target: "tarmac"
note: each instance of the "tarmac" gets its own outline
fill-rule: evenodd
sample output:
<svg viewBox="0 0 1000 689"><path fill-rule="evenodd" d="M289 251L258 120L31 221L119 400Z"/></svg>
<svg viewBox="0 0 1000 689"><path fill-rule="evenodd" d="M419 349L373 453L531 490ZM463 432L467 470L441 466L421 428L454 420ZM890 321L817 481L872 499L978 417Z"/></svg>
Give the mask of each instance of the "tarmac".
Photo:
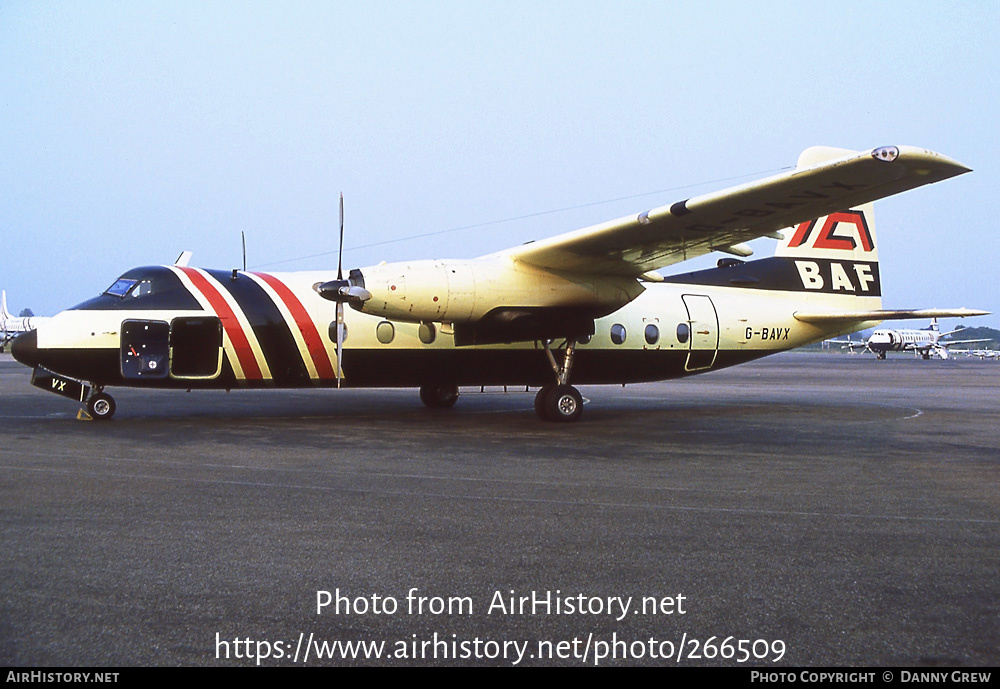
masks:
<svg viewBox="0 0 1000 689"><path fill-rule="evenodd" d="M679 381L623 387L582 387L587 403L579 424L541 423L533 412L533 391L465 390L454 410L423 409L415 390L343 390L196 392L114 389L118 415L107 423L78 421L76 403L30 386L30 370L0 355L0 664L7 666L664 665L715 665L778 669L789 666L986 666L1000 664L1000 363L974 360L930 361L795 352Z"/></svg>

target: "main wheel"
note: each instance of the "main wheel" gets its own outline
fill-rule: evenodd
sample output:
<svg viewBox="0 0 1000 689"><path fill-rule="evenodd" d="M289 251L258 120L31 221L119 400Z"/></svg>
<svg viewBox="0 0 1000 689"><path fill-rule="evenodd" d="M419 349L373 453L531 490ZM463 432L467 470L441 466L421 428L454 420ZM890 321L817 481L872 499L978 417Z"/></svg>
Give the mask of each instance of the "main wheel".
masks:
<svg viewBox="0 0 1000 689"><path fill-rule="evenodd" d="M549 421L545 405L546 396L555 386L550 384L540 388L536 395L534 402L534 408L537 416L544 421Z"/></svg>
<svg viewBox="0 0 1000 689"><path fill-rule="evenodd" d="M94 420L108 420L112 418L116 410L116 404L112 396L106 393L101 392L93 395L87 400L87 406L88 412Z"/></svg>
<svg viewBox="0 0 1000 689"><path fill-rule="evenodd" d="M421 386L419 393L421 401L429 408L437 409L450 408L455 404L459 396L458 386L445 384L431 384Z"/></svg>
<svg viewBox="0 0 1000 689"><path fill-rule="evenodd" d="M543 418L555 422L573 422L579 419L583 410L583 401L582 396L577 389L569 385L555 385L543 396L542 407L545 414Z"/></svg>

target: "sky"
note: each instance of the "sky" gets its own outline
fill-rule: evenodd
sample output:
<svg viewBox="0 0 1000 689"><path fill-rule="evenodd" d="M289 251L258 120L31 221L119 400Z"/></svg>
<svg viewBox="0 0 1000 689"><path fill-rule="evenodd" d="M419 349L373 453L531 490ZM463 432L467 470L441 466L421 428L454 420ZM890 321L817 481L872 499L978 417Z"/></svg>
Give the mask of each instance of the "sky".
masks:
<svg viewBox="0 0 1000 689"><path fill-rule="evenodd" d="M933 149L972 167L975 172L875 204L885 308L971 307L994 312L962 323L1000 328L1000 291L996 290L1000 161L997 127L1000 5L990 2L542 2L63 2L0 0L0 282L14 314L26 307L46 316L98 294L131 266L172 263L182 250L193 250L192 266L227 269L242 266L241 232L246 234L248 267L273 271L336 269L339 192L346 205L345 269L404 259L473 257L766 176L793 166L800 151L815 143L859 150L903 143ZM669 274L714 264L715 255L664 271ZM773 240L759 240L757 257L770 256Z"/></svg>

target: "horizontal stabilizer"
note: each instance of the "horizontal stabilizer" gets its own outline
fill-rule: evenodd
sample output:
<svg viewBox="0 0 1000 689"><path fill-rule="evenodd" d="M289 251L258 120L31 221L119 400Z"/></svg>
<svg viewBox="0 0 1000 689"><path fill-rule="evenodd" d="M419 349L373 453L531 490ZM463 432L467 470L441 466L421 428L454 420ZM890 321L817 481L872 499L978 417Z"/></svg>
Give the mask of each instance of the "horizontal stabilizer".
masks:
<svg viewBox="0 0 1000 689"><path fill-rule="evenodd" d="M888 320L921 319L947 317L966 317L987 315L991 312L965 308L957 309L921 309L899 310L879 310L826 313L812 313L796 312L794 316L796 320L811 323L830 323L840 321L846 322L875 320L880 321Z"/></svg>

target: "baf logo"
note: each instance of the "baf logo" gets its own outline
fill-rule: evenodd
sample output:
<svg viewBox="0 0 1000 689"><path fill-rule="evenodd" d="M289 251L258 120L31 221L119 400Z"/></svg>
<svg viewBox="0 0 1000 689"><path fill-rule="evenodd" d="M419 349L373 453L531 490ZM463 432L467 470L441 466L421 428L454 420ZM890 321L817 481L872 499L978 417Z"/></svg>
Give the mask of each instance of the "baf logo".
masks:
<svg viewBox="0 0 1000 689"><path fill-rule="evenodd" d="M865 252L873 252L874 242L864 213L857 209L829 214L825 219L821 227L817 230L820 219L816 219L800 224L789 242L789 248L801 247L812 239L812 248L853 251L859 247Z"/></svg>

